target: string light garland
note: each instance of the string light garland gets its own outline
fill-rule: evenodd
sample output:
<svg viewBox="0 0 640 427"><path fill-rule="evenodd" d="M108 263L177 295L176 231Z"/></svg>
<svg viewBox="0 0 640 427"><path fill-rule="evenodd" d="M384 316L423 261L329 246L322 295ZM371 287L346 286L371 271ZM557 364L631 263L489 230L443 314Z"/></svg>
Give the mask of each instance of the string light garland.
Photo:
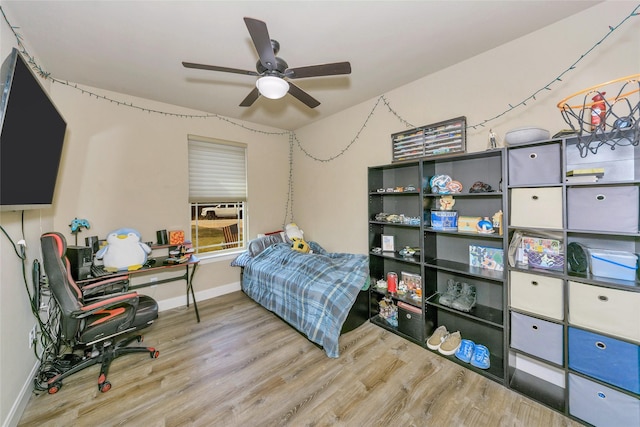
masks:
<svg viewBox="0 0 640 427"><path fill-rule="evenodd" d="M287 221L287 216L289 213L289 223L294 222L293 205L293 157L294 137L294 133L290 131L289 136L289 167L288 188L287 199L285 207L285 211L284 220L282 225L283 230Z"/></svg>
<svg viewBox="0 0 640 427"><path fill-rule="evenodd" d="M200 114L188 114L168 112L139 106L129 102L120 101L79 87L66 81L56 79L38 65L34 58L28 53L22 42L22 38L16 31L17 27L11 25L1 5L0 10L5 21L15 36L19 48L30 64L42 78L47 79L53 82L69 86L97 99L111 102L117 105L136 109L145 112L180 118L199 119L206 119L215 118L219 120L252 132L268 135L289 135L290 151L294 140L305 155L313 160L321 162L329 162L343 155L359 138L364 129L382 100L389 112L408 128L415 127L394 110L387 99L382 95L378 97L372 109L355 136L340 152L325 159L317 158L303 148L295 133L291 131L272 132L254 128L226 117L212 113ZM537 90L533 94L516 104L509 104L508 108L492 117L473 125L467 125L467 129L476 129L505 115L519 107L526 106L528 102L536 100L536 96L545 91L550 91L553 84L561 81L565 74L575 69L579 62L592 52L616 30L632 17L639 16L640 3L616 26L608 26L609 31L597 42L566 69L545 86ZM292 168L292 159L289 164ZM291 197L291 188L289 192Z"/></svg>
<svg viewBox="0 0 640 427"><path fill-rule="evenodd" d="M583 54L572 64L549 83L536 91L533 94L516 104L508 104L509 108L493 117L486 119L480 123L475 125L467 125L467 128L473 128L474 130L478 127L484 127L485 124L501 117L521 106L526 106L526 102L533 100L534 102L537 95L544 91L548 91L552 90L551 87L554 83L562 81L562 77L569 72L575 69L577 64L581 61L594 50L607 38L630 18L639 15L638 10L640 8L640 4L638 4L629 15L622 20L619 24L614 27L609 25L609 32L605 35L589 49Z"/></svg>

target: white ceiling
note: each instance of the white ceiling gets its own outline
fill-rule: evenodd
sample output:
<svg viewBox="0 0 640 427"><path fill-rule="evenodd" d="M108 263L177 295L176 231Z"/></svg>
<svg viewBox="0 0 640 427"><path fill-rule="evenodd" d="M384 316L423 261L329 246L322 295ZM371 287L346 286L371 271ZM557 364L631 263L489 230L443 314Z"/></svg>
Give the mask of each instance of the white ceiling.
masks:
<svg viewBox="0 0 640 427"><path fill-rule="evenodd" d="M42 68L54 78L285 129L294 129L350 107L551 24L594 5L599 1L304 1L18 1L0 0L0 6ZM292 67L344 61L351 61L351 75L300 79L294 82L322 103L318 108L310 109L289 94L280 100L259 99L249 108L237 106L252 89L256 79L252 76L183 68L182 61L229 67L253 71L258 57L243 20L246 16L266 21L271 38L278 40L281 47L279 54Z"/></svg>

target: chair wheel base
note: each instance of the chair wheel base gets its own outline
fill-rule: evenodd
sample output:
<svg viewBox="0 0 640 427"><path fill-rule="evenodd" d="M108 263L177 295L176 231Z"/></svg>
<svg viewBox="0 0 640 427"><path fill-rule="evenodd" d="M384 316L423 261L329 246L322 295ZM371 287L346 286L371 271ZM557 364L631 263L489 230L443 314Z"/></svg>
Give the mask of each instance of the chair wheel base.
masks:
<svg viewBox="0 0 640 427"><path fill-rule="evenodd" d="M111 383L108 381L104 381L104 382L98 385L99 391L103 393L104 393L108 392L111 388Z"/></svg>
<svg viewBox="0 0 640 427"><path fill-rule="evenodd" d="M47 390L48 394L54 394L58 392L62 387L62 383L60 382L56 382L49 385Z"/></svg>

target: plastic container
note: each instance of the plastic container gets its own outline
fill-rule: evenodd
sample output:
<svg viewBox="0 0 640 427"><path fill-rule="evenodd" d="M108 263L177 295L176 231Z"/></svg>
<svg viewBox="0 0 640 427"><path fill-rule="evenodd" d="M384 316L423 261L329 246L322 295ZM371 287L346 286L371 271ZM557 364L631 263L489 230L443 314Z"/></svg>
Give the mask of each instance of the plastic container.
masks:
<svg viewBox="0 0 640 427"><path fill-rule="evenodd" d="M591 261L591 271L594 276L604 277L629 281L635 281L636 276L638 259L636 254L630 252L610 250L600 249L589 249L589 253Z"/></svg>

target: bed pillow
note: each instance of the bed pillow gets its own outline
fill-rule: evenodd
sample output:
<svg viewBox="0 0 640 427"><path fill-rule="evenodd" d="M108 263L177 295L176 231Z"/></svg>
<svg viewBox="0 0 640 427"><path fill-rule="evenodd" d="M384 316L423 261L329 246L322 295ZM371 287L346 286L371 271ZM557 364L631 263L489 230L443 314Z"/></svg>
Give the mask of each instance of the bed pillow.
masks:
<svg viewBox="0 0 640 427"><path fill-rule="evenodd" d="M268 247L276 243L282 243L283 241L279 234L274 235L270 235L254 239L249 243L248 247L248 251L253 258L258 255Z"/></svg>

